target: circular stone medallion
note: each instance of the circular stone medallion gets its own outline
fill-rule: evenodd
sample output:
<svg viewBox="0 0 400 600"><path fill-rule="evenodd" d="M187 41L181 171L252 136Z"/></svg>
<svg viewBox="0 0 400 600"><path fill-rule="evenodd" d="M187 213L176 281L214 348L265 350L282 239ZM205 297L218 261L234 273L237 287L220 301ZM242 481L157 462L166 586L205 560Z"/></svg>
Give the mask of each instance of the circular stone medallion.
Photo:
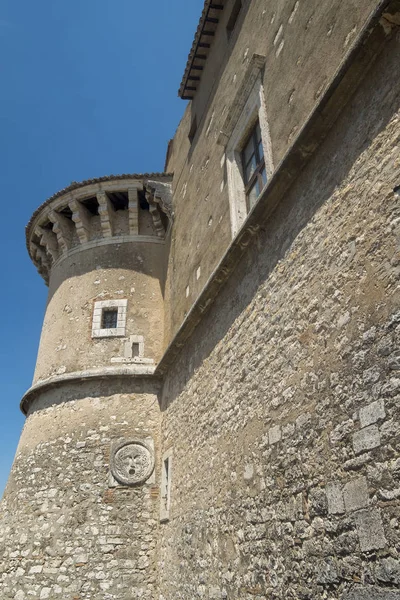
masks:
<svg viewBox="0 0 400 600"><path fill-rule="evenodd" d="M154 467L154 458L152 449L144 442L139 440L130 440L121 442L114 447L111 456L110 467L113 477L120 483L124 485L137 485L143 483L149 478L153 471Z"/></svg>

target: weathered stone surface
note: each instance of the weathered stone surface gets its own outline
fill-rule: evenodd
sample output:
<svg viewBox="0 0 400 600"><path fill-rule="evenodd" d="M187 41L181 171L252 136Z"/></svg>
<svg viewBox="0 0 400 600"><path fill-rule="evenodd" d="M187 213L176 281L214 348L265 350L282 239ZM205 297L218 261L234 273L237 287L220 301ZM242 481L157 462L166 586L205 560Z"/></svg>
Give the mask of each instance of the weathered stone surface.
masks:
<svg viewBox="0 0 400 600"><path fill-rule="evenodd" d="M353 434L353 447L356 454L378 447L381 443L379 430L376 425L372 425L358 431Z"/></svg>
<svg viewBox="0 0 400 600"><path fill-rule="evenodd" d="M159 500L151 496L151 481L133 488L121 486L109 489L109 458L112 445L122 439L145 439L150 436L159 446L159 417L155 392L146 391L143 383L129 384L114 379L112 394L107 397L105 383L84 382L61 390L61 398L52 390L42 397L28 418L14 464L12 477L1 505L0 520L0 564L1 570L0 593L1 599L36 600L54 600L59 597L74 598L112 598L126 600L127 596L153 598L155 578L152 566L156 564L156 545L159 517Z"/></svg>
<svg viewBox="0 0 400 600"><path fill-rule="evenodd" d="M278 425L269 430L269 435L268 433L269 439L269 444L271 445L275 444L279 441L280 441L282 435L281 431L281 427Z"/></svg>
<svg viewBox="0 0 400 600"><path fill-rule="evenodd" d="M367 481L366 477L362 477L357 479L352 480L344 485L343 492L344 502L346 510L349 512L363 508L369 505L369 499Z"/></svg>
<svg viewBox="0 0 400 600"><path fill-rule="evenodd" d="M369 585L363 586L357 586L353 589L343 595L343 600L400 600L400 591L386 589L382 587Z"/></svg>
<svg viewBox="0 0 400 600"><path fill-rule="evenodd" d="M366 406L361 409L359 414L360 422L361 427L365 427L385 418L386 413L385 412L384 402L383 399L380 399Z"/></svg>
<svg viewBox="0 0 400 600"><path fill-rule="evenodd" d="M393 428L399 422L398 385L387 368L387 358L400 340L399 324L391 324L399 304L398 276L393 265L382 266L398 245L399 225L391 224L400 216L398 201L384 181L398 155L399 88L393 89L394 58L389 53L373 68L372 82L361 87L332 136L271 219L264 222L255 247L251 246L213 307L186 344L167 376L163 396L163 445L174 444L176 454L173 501L180 518L163 528L161 554L164 567L160 580L164 598L206 598L210 586L222 580L229 599L299 598L338 600L359 582L376 582L375 590L385 586L389 594L397 593L395 579L378 582L375 564L395 552L399 539L397 500L381 501L380 492L398 490L398 440ZM383 398L386 418L360 428L360 410ZM365 139L366 114L380 120L387 109L385 125L370 129L371 138ZM269 431L280 424L283 435L277 444L269 445ZM242 476L248 463L255 467L251 485ZM354 150L351 160L340 150L339 139ZM211 463L212 467L193 479L198 465ZM391 425L379 439L379 428L391 421ZM346 322L338 329L337 320L347 313ZM190 572L190 580L181 580L181 572ZM299 416L310 415L299 428ZM375 97L364 105L373 88ZM348 483L346 490L347 512L342 492ZM389 154L387 171L381 166ZM384 84L384 98L377 89ZM190 452L182 449L190 441ZM400 51L396 41L396 58Z"/></svg>
<svg viewBox="0 0 400 600"><path fill-rule="evenodd" d="M347 594L387 594L379 600L391 600L398 587L399 509L399 407L398 348L400 344L399 281L400 209L394 189L400 179L399 148L400 90L399 78L400 44L399 34L385 36L382 25L364 27L378 2L265 2L243 2L236 29L227 41L228 2L219 14L220 26L196 96L187 109L170 148L168 163L174 173L174 226L167 244L158 239L139 189L128 191L129 208L114 210L102 195L99 214L59 215L63 193L54 198L54 233L63 255L51 272L50 293L35 379L65 376L55 387L40 390L30 410L0 514L0 598L7 600L56 600L206 600L213 597L234 600L338 600ZM253 56L264 56L256 108L268 115L271 132L271 162L277 169L246 222L257 216L251 231L240 232L229 251L230 263L212 274L232 240L227 150L216 143L238 90L244 89ZM131 487L109 481L113 443L150 437L154 442L155 469L150 479ZM155 362L187 316L186 325L166 371L125 372L125 379L107 370L134 337L142 336ZM93 302L127 297L127 339L93 342L89 336ZM160 502L169 497L160 477L163 453L173 449L170 519L160 524ZM38 229L34 256L49 265L41 240L55 241ZM106 181L91 181L84 189L96 199ZM199 129L191 145L187 135L196 116ZM151 237L150 243L124 238L132 233ZM364 37L360 52L352 45L360 31ZM214 288L220 293L204 300L205 289ZM81 373L75 382L66 380L74 368ZM88 369L97 367L97 379L89 380ZM352 62L359 53L372 64ZM64 194L80 192L75 185ZM134 467L134 455L124 468ZM328 87L336 96L323 96ZM166 227L158 220L158 234Z"/></svg>
<svg viewBox="0 0 400 600"><path fill-rule="evenodd" d="M400 561L393 558L389 556L389 557L383 559L376 565L375 573L377 580L384 582L387 584L392 583L400 586Z"/></svg>
<svg viewBox="0 0 400 600"><path fill-rule="evenodd" d="M345 512L345 508L342 489L342 485L337 482L331 482L326 485L326 493L328 505L328 512L331 514L342 514Z"/></svg>
<svg viewBox="0 0 400 600"><path fill-rule="evenodd" d="M381 518L379 510L375 509L368 510L361 510L353 514L356 523L359 539L361 551L365 552L386 547L386 541Z"/></svg>

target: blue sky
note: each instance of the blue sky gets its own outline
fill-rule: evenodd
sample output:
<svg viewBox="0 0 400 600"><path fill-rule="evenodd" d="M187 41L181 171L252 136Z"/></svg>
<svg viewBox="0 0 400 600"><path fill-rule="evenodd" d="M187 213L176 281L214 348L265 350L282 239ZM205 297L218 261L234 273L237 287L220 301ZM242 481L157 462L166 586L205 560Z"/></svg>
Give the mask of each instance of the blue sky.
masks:
<svg viewBox="0 0 400 600"><path fill-rule="evenodd" d="M19 400L31 384L45 305L47 289L28 257L25 246L24 229L33 211L48 197L71 182L109 174L163 170L167 143L172 136L187 104L176 96L204 0L155 0L145 3L127 0L2 0L0 4L0 184L2 220L1 243L1 291L2 341L0 345L1 398L0 403L0 495L7 479L24 420L19 410Z"/></svg>

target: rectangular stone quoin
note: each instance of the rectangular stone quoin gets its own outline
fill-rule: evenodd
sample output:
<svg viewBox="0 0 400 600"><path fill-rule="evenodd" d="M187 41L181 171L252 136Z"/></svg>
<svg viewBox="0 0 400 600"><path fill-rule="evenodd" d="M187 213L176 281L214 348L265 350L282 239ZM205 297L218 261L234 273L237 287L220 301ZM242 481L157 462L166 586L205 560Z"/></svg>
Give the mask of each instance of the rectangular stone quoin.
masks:
<svg viewBox="0 0 400 600"><path fill-rule="evenodd" d="M386 546L386 542L380 511L376 509L372 510L361 510L353 514L359 539L361 552L365 552L384 548Z"/></svg>
<svg viewBox="0 0 400 600"><path fill-rule="evenodd" d="M378 427L376 425L372 425L358 431L353 434L353 449L356 454L378 447L380 444L380 435Z"/></svg>
<svg viewBox="0 0 400 600"><path fill-rule="evenodd" d="M361 477L350 481L344 486L343 491L344 500L346 511L349 512L361 509L367 507L369 503L369 499L367 481L365 477Z"/></svg>
<svg viewBox="0 0 400 600"><path fill-rule="evenodd" d="M380 399L360 409L359 415L361 428L363 428L375 423L379 420L384 419L386 415L384 403L383 399Z"/></svg>
<svg viewBox="0 0 400 600"><path fill-rule="evenodd" d="M345 512L345 508L341 484L338 482L331 482L327 484L325 489L327 498L328 506L328 514L342 514Z"/></svg>
<svg viewBox="0 0 400 600"><path fill-rule="evenodd" d="M269 444L272 445L280 441L281 439L281 429L280 425L276 425L270 429L268 434L269 438Z"/></svg>

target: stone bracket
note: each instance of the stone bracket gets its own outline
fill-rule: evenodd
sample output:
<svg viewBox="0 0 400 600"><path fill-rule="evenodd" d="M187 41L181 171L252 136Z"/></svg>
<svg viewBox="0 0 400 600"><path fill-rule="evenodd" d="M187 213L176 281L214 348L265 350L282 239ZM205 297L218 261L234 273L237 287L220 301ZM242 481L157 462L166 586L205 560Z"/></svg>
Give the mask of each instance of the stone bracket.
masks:
<svg viewBox="0 0 400 600"><path fill-rule="evenodd" d="M53 223L53 232L56 234L58 243L60 248L63 253L67 252L70 249L73 237L74 227L70 220L62 214L51 211L48 216L50 221Z"/></svg>
<svg viewBox="0 0 400 600"><path fill-rule="evenodd" d="M81 243L87 243L90 239L90 226L91 214L88 210L82 203L77 200L73 199L69 204L70 209L73 211L72 218L76 226L77 235Z"/></svg>
<svg viewBox="0 0 400 600"><path fill-rule="evenodd" d="M35 234L39 237L41 245L45 247L47 255L51 257L52 262L56 261L59 256L59 252L57 238L56 234L52 231L50 231L39 226L35 227Z"/></svg>
<svg viewBox="0 0 400 600"><path fill-rule="evenodd" d="M145 187L146 199L149 204L149 208L158 237L164 238L166 233L164 225L161 218L161 212L167 216L170 223L172 224L173 220L172 188L171 184L168 184L152 181L148 181Z"/></svg>
<svg viewBox="0 0 400 600"><path fill-rule="evenodd" d="M109 238L113 236L114 230L114 214L115 212L111 202L107 196L106 192L102 191L102 192L97 193L97 200L99 204L99 214L100 216L102 233L104 238Z"/></svg>
<svg viewBox="0 0 400 600"><path fill-rule="evenodd" d="M128 190L129 206L128 204L129 216L129 229L130 235L138 235L139 229L138 204L138 191L137 186L133 188L129 188Z"/></svg>

